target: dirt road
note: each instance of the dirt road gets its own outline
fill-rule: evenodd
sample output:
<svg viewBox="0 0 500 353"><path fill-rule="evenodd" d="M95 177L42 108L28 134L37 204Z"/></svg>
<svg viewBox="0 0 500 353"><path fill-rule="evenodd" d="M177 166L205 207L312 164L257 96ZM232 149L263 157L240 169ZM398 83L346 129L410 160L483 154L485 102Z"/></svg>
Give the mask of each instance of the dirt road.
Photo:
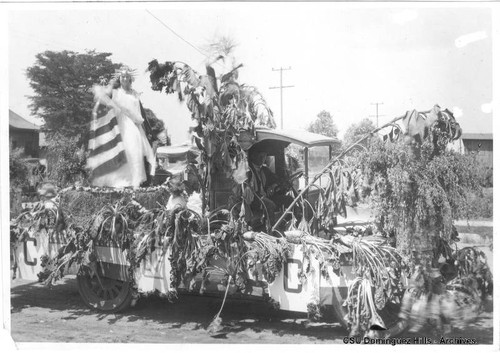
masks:
<svg viewBox="0 0 500 353"><path fill-rule="evenodd" d="M342 344L346 333L338 324L322 324L308 325L304 316L287 316L280 312L274 312L263 304L238 301L227 301L222 315L225 331L218 337L211 337L205 329L220 307L221 299L208 297L186 296L182 297L174 305L163 299L152 297L141 299L135 307L119 314L100 314L85 307L79 296L74 276L65 279L53 289L49 289L37 283L20 280L12 280L11 303L11 319L12 337L17 342L23 342L126 343L242 343L253 344L257 343L272 344L280 343L295 344ZM476 321L464 330L455 330L447 337L459 337L474 338L481 344L492 344L493 328L491 307ZM400 337L441 337L430 330L416 334L403 333Z"/></svg>

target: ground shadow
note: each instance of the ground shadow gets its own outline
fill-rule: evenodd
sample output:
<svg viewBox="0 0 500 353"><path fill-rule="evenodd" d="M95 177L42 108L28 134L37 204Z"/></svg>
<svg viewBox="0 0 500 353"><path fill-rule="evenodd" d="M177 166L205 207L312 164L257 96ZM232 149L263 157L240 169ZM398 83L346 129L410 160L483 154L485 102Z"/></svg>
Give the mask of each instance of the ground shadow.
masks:
<svg viewBox="0 0 500 353"><path fill-rule="evenodd" d="M51 312L60 311L68 314L60 319L67 320L75 320L80 317L87 316L99 321L104 320L111 324L119 321L124 322L149 321L164 325L166 329L171 328L181 328L193 330L206 330L221 306L223 298L187 294L181 295L172 304L165 299L157 296L149 296L145 298L140 298L135 306L119 313L105 314L97 312L86 307L79 295L75 278L65 278L51 289L37 282L18 284L11 288L11 312L22 314L23 309L35 307L47 309ZM227 334L250 330L256 333L266 330L280 336L287 334L296 334L319 340L330 340L335 336L343 336L348 333L339 324L331 323L308 325L306 314L298 313L289 313L275 310L268 304L262 301L255 302L247 300L229 298L225 303L221 316L222 322L219 338L223 338ZM221 343L221 339L214 341Z"/></svg>
<svg viewBox="0 0 500 353"><path fill-rule="evenodd" d="M86 307L79 295L75 278L65 278L52 289L37 283L16 283L11 290L11 310L13 314L22 314L24 309L36 307L47 309L51 312L64 311L63 320L75 320L81 317L87 317L110 324L128 322L153 322L161 325L167 329L184 329L188 331L205 331L222 305L222 298L186 294L181 296L173 303L157 296L149 296L138 301L135 307L113 314L103 314ZM347 331L337 323L327 323L311 324L307 319L306 314L277 311L263 301L258 302L228 298L221 315L222 321L218 335L214 335L214 343L223 343L227 335L236 334L243 331L255 333L266 331L278 336L283 336L289 334L304 337L304 341L330 341L335 338L340 339L347 335ZM482 344L491 344L493 340L492 308L490 304L476 321L469 324L466 329L454 329L450 336L457 336L475 338ZM416 334L402 333L401 337L439 337L439 332L429 328Z"/></svg>

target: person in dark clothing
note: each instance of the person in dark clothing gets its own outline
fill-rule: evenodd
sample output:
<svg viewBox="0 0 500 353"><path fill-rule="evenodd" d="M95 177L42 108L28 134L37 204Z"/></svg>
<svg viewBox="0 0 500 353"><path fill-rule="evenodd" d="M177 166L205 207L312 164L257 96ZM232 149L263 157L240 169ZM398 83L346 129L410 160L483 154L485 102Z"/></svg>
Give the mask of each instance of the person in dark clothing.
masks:
<svg viewBox="0 0 500 353"><path fill-rule="evenodd" d="M248 184L258 198L254 198L251 205L252 210L261 210L264 205L270 221L272 222L274 213L277 209L277 205L271 198L277 185L278 178L276 176L264 163L267 157L267 153L263 151L252 151L249 155L249 170Z"/></svg>
<svg viewBox="0 0 500 353"><path fill-rule="evenodd" d="M275 212L284 207L288 207L293 199L289 196L279 191L279 179L265 163L267 156L267 152L257 149L251 149L248 156L249 160L249 167L248 178L244 184L248 190L244 194L244 202L249 206L252 215L257 214L262 214L272 225L275 220Z"/></svg>
<svg viewBox="0 0 500 353"><path fill-rule="evenodd" d="M141 114L144 120L142 127L144 128L148 141L152 148L155 155L156 155L156 151L159 146L170 146L170 139L168 135L163 121L157 118L152 111L148 109L143 107L141 103L140 104ZM151 173L151 165L145 158L145 166L147 178L148 179L140 186L145 187L153 185L153 181L154 179L151 175L156 173Z"/></svg>

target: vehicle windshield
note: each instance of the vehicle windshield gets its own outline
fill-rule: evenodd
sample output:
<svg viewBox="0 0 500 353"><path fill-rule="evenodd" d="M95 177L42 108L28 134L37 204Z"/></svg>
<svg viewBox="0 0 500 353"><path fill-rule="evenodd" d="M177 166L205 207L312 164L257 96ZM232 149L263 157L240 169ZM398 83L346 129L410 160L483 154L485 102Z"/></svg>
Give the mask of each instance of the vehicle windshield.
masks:
<svg viewBox="0 0 500 353"><path fill-rule="evenodd" d="M308 169L307 179L304 174L299 180L298 189L301 190L306 186L307 180L311 181L313 177L321 171L329 162L329 146L318 146L309 148ZM287 160L287 165L289 173L293 174L296 170L301 170L305 173L305 157L304 148L294 144L292 144L287 149L286 153L288 157ZM323 175L315 184L321 187L325 187L327 180L327 175ZM296 163L294 163L293 159L296 159Z"/></svg>
<svg viewBox="0 0 500 353"><path fill-rule="evenodd" d="M318 173L328 164L329 160L329 146L316 146L318 147L313 147L309 149L309 177L311 178Z"/></svg>

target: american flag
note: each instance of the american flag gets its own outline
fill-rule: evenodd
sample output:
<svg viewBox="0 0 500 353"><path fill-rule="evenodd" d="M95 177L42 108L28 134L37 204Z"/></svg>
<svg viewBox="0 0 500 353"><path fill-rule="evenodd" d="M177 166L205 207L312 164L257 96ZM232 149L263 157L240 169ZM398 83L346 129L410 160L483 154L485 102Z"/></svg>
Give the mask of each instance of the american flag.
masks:
<svg viewBox="0 0 500 353"><path fill-rule="evenodd" d="M114 110L99 102L98 102L93 111L93 120L92 120L88 147L90 153L87 162L87 166L91 171L91 179L101 176L118 169L127 161L117 119L115 115Z"/></svg>

